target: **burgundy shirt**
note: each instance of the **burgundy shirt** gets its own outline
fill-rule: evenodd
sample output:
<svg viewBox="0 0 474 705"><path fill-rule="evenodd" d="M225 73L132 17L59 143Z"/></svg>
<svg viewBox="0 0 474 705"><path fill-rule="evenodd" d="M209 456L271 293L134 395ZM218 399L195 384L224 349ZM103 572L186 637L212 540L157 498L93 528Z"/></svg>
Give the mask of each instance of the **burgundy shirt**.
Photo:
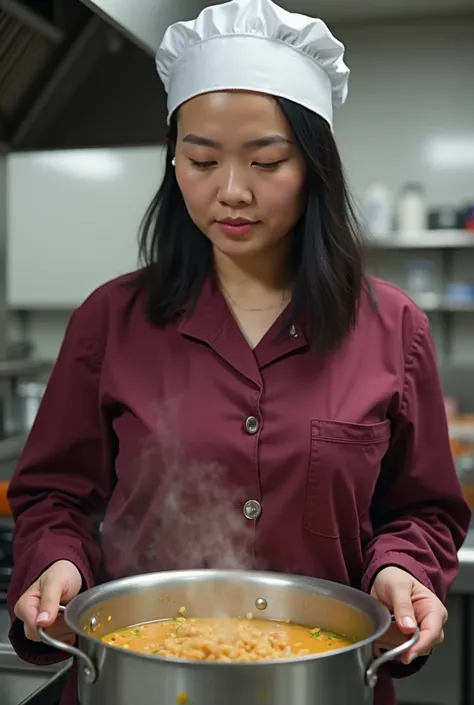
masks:
<svg viewBox="0 0 474 705"><path fill-rule="evenodd" d="M145 318L143 294L128 285L128 276L99 287L73 315L36 420L8 491L16 525L14 540L15 569L9 595L12 646L23 659L40 664L61 660L61 654L25 639L20 622L13 617L13 605L33 581L53 562L64 558L78 565L88 588L98 581L142 572L198 566L255 568L317 576L368 590L377 571L391 564L406 570L444 599L458 571L457 553L468 531L470 513L453 465L433 342L425 315L396 286L373 279L378 309L363 295L357 326L336 352L325 359L308 347L303 328L296 324L283 332L279 319L252 352L218 290L206 282L193 314L165 327L152 327ZM395 699L391 677L413 673L423 663L421 658L410 666L392 665L383 672L376 689L376 705L394 705ZM62 705L77 703L74 676L63 695ZM101 542L95 531L96 517L106 510Z"/></svg>

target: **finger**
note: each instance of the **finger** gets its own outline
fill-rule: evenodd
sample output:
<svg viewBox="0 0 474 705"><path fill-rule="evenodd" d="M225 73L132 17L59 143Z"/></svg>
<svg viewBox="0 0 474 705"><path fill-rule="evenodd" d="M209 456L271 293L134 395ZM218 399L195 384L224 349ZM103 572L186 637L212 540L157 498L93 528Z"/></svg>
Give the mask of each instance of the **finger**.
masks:
<svg viewBox="0 0 474 705"><path fill-rule="evenodd" d="M63 635L70 633L70 630L66 626L61 615L59 615L54 624L45 630L49 634L54 637L58 638ZM36 619L31 622L24 622L24 631L25 635L28 639L36 642L41 641L41 639L38 633Z"/></svg>
<svg viewBox="0 0 474 705"><path fill-rule="evenodd" d="M52 626L43 629L46 634L51 637L67 643L75 641L75 635L67 626L64 622L61 614ZM38 633L36 624L33 628L25 624L24 630L26 638L37 642L42 640Z"/></svg>
<svg viewBox="0 0 474 705"><path fill-rule="evenodd" d="M57 639L61 641L65 641L75 640L75 635L71 631L66 628L56 628L54 624L53 627L48 628L44 630L47 635L53 638ZM38 642L42 641L42 640L38 632L37 628L32 629L28 625L24 624L24 631L26 638L32 641Z"/></svg>
<svg viewBox="0 0 474 705"><path fill-rule="evenodd" d="M63 587L60 581L53 579L46 579L43 586L38 609L38 615L36 619L36 624L44 627L51 626L55 621L57 617L63 591Z"/></svg>
<svg viewBox="0 0 474 705"><path fill-rule="evenodd" d="M443 630L430 632L430 631L422 630L420 634L420 638L410 651L415 654L418 655L424 654L431 651L433 647L439 645L444 639L444 634Z"/></svg>
<svg viewBox="0 0 474 705"><path fill-rule="evenodd" d="M420 625L420 638L416 643L405 655L403 659L405 663L410 663L416 657L429 653L433 647L439 644L444 640L443 621L443 615L437 611L433 611L427 614Z"/></svg>
<svg viewBox="0 0 474 705"><path fill-rule="evenodd" d="M67 644L73 645L76 640L76 635L70 632L51 633L49 630L44 630L47 635L52 638ZM29 631L27 635L25 628L25 635L32 641L38 642L43 641L39 635L37 631Z"/></svg>
<svg viewBox="0 0 474 705"><path fill-rule="evenodd" d="M36 642L40 642L41 640L36 628L31 628L25 621L24 623L24 632L25 636L28 640Z"/></svg>
<svg viewBox="0 0 474 705"><path fill-rule="evenodd" d="M392 598L393 610L395 622L400 631L405 634L410 634L414 632L417 626L414 609L411 600L411 583L404 583L394 589Z"/></svg>
<svg viewBox="0 0 474 705"><path fill-rule="evenodd" d="M27 625L28 625L33 629L36 622L36 618L38 613L38 606L39 600L30 600L28 595L24 594L16 604L14 608L14 613L16 617Z"/></svg>

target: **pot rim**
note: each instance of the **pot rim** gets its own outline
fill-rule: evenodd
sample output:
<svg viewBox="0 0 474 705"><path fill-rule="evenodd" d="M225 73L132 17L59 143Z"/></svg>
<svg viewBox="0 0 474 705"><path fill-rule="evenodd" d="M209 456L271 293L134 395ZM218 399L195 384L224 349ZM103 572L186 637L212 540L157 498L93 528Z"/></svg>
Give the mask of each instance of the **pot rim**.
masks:
<svg viewBox="0 0 474 705"><path fill-rule="evenodd" d="M83 640L137 659L153 661L163 665L187 667L196 666L203 668L236 668L269 667L278 664L285 665L306 663L358 650L375 642L388 630L392 620L389 610L369 594L350 586L322 579L293 574L264 571L250 571L227 569L187 569L140 574L113 580L88 589L73 598L64 609L64 619L68 627ZM243 580L255 585L286 587L310 592L315 591L319 594L342 602L360 611L373 620L375 626L372 635L347 646L321 653L282 659L268 659L252 662L216 662L167 657L124 650L104 642L98 637L84 631L78 625L83 613L102 602L135 589L144 589L163 586L177 580L181 584L197 580L212 581L213 579L238 581Z"/></svg>

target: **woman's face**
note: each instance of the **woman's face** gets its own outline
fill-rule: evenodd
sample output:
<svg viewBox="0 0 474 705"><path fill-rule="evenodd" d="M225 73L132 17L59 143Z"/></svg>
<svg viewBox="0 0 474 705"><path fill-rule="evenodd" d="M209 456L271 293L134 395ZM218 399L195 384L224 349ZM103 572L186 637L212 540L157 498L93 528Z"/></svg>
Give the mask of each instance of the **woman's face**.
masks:
<svg viewBox="0 0 474 705"><path fill-rule="evenodd" d="M258 93L232 91L210 93L194 98L179 109L176 151L176 175L188 212L195 223L221 253L230 257L260 253L281 244L301 215L304 198L305 166L287 121L273 98Z"/></svg>

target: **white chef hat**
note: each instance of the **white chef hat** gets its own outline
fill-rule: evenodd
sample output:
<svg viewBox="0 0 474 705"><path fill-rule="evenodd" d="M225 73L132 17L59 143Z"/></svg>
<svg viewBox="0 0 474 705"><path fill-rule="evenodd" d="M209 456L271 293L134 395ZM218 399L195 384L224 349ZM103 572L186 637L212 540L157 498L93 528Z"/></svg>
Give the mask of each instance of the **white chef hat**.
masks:
<svg viewBox="0 0 474 705"><path fill-rule="evenodd" d="M349 70L344 61L344 46L332 34L322 20L286 11L269 0L234 0L205 8L195 20L175 23L168 28L156 56L156 67L168 95L168 122L176 109L186 101L198 95L219 90L246 90L264 93L292 100L323 117L332 127L333 107L344 104L347 94Z"/></svg>

